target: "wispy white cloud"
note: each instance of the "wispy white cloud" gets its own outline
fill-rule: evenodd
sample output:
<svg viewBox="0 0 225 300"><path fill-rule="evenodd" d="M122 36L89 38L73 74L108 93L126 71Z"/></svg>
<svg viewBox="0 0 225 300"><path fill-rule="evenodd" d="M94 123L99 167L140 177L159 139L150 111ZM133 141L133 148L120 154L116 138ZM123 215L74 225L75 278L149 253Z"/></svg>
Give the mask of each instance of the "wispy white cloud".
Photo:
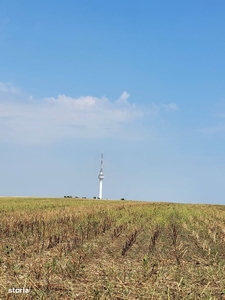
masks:
<svg viewBox="0 0 225 300"><path fill-rule="evenodd" d="M28 99L21 101L17 101L17 94L19 90L14 87L11 83L0 83L0 141L31 143L50 143L58 139L65 138L86 138L109 137L115 137L124 138L132 135L132 127L138 119L142 118L147 114L146 110L139 106L128 102L129 93L125 92L121 95L117 101L113 102L105 97L100 98L89 96L74 98L64 95L36 100L31 95ZM13 101L6 96L9 94L14 96Z"/></svg>
<svg viewBox="0 0 225 300"><path fill-rule="evenodd" d="M170 103L168 104L161 104L161 107L165 109L167 111L175 111L179 110L178 106L174 103Z"/></svg>
<svg viewBox="0 0 225 300"><path fill-rule="evenodd" d="M62 94L55 97L50 97L37 100L31 96L27 97L10 83L0 83L0 141L20 143L36 144L51 143L59 139L68 138L92 138L115 137L121 139L141 139L145 134L141 123L144 118L149 124L153 125L152 121L160 115L160 106L155 104L143 107L135 103L130 103L128 100L130 96L125 90L115 102L111 101L104 96L100 98L92 96L86 96L75 98ZM174 103L165 105L164 109L171 110L176 110L177 106ZM152 128L147 128L148 134Z"/></svg>
<svg viewBox="0 0 225 300"><path fill-rule="evenodd" d="M130 93L129 95L126 91L122 93L122 94L116 102L117 103L129 104L128 101L129 96L130 98Z"/></svg>
<svg viewBox="0 0 225 300"><path fill-rule="evenodd" d="M0 82L0 92L7 93L17 94L21 91L11 83L10 82L6 83Z"/></svg>

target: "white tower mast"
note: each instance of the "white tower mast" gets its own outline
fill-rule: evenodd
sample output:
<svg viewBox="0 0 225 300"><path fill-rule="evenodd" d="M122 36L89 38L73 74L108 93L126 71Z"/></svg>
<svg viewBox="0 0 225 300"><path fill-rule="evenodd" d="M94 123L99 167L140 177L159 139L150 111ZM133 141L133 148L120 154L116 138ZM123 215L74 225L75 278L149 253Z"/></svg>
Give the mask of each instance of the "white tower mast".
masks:
<svg viewBox="0 0 225 300"><path fill-rule="evenodd" d="M102 199L102 185L104 177L103 172L103 154L101 154L101 159L100 172L98 176L99 180L99 198Z"/></svg>

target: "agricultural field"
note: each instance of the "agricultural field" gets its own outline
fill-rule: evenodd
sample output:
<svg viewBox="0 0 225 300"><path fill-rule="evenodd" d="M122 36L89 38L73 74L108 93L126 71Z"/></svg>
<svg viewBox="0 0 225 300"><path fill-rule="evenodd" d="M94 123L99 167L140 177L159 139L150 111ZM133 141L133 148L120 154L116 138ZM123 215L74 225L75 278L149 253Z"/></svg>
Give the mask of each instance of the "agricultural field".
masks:
<svg viewBox="0 0 225 300"><path fill-rule="evenodd" d="M81 299L108 299L112 300L129 299L171 299L225 299L225 206L219 205L201 205L146 202L72 199L28 198L0 198L0 299Z"/></svg>

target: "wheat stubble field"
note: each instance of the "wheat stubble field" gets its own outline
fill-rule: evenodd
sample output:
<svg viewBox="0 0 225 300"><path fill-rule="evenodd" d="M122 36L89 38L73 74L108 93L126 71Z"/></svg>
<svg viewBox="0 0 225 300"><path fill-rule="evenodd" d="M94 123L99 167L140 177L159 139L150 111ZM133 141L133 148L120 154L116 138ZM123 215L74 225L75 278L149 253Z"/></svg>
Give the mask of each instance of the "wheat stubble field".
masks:
<svg viewBox="0 0 225 300"><path fill-rule="evenodd" d="M216 299L225 299L225 206L142 202L126 201L109 201L74 199L27 198L0 198L0 299L118 299Z"/></svg>

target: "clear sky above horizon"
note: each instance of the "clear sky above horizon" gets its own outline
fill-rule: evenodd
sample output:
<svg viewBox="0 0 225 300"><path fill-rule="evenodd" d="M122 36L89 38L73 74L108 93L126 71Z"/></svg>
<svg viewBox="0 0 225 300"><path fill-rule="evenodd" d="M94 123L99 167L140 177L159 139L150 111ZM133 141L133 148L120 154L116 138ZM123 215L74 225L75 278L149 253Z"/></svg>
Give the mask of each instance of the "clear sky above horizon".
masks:
<svg viewBox="0 0 225 300"><path fill-rule="evenodd" d="M121 198L152 201L225 204L225 34L225 2L221 0L209 1L166 1L132 0L58 1L2 0L0 6L0 163L0 195L62 196L66 195L94 197L98 196L100 156L104 152L104 166L103 197L113 199Z"/></svg>

